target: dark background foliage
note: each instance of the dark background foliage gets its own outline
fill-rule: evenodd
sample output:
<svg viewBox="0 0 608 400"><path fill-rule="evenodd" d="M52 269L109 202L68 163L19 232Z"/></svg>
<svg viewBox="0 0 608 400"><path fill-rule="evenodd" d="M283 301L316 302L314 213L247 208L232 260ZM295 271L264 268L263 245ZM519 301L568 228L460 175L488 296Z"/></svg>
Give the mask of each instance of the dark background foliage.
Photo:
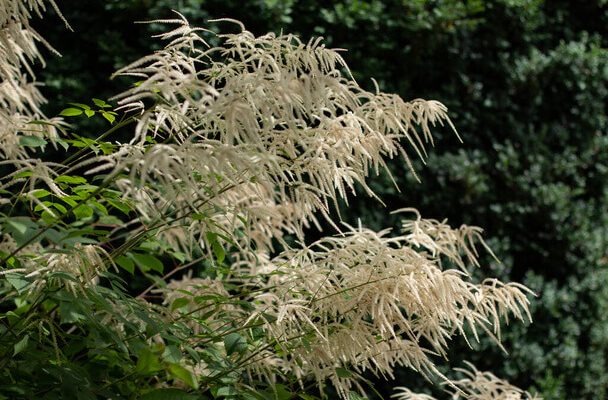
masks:
<svg viewBox="0 0 608 400"><path fill-rule="evenodd" d="M206 27L208 18L229 17L243 21L257 35L271 30L297 33L303 38L322 35L329 46L349 49L345 56L361 86L371 87L370 77L375 77L383 90L396 92L405 98L434 98L447 104L464 144L446 130L437 130L438 141L426 166L417 167L422 183L417 183L400 161L390 165L402 192L395 190L387 176L379 176L372 185L387 204L387 209L358 197L342 215L351 222L358 218L375 228L395 225L387 211L404 206L417 206L426 217L447 218L453 226L462 223L483 226L489 242L503 263L487 259L478 277L491 276L524 282L539 294L533 305L533 325L513 324L503 329L508 356L483 339L471 352L464 343L454 342L451 365L460 367L465 359L522 387L537 391L547 399L599 399L608 397L608 258L608 141L606 107L608 96L608 3L604 0L492 0L385 0L352 1L238 0L116 0L98 1L57 0L75 32L70 34L52 14L34 25L63 55L63 59L49 58L48 66L39 72L39 79L47 83L48 113L55 114L70 101L84 102L91 97L106 98L124 87L124 83L107 79L115 69L143 55L160 44L149 36L161 29L158 24L142 25L132 21L171 17L170 8L181 11L192 23ZM421 388L428 386L416 374L400 370L395 384ZM386 396L393 385L377 382L375 387Z"/></svg>

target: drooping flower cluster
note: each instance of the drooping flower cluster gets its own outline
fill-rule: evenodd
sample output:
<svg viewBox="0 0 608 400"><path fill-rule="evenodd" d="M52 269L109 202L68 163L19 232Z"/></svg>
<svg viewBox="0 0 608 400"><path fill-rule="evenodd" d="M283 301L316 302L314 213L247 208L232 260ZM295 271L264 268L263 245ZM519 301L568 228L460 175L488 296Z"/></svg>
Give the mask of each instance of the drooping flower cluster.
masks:
<svg viewBox="0 0 608 400"><path fill-rule="evenodd" d="M45 100L32 81L28 81L28 74L30 79L35 78L30 63L38 61L44 64L44 60L40 54L36 42L41 43L49 49L53 50L51 46L30 26L29 22L32 12L40 16L45 9L45 3L49 3L56 9L56 4L52 0L46 2L38 0L20 1L7 0L0 3L0 25L1 29L0 44L0 88L0 105L2 110L6 112L17 112L27 116L40 113L39 105ZM5 146L0 146L5 156L7 150Z"/></svg>
<svg viewBox="0 0 608 400"><path fill-rule="evenodd" d="M376 233L359 227L339 237L323 239L301 250L289 250L271 261L275 273L268 279L268 288L256 297L260 312L277 318L265 325L269 335L286 348L283 364L301 378L314 374L320 386L328 377L346 398L358 375L368 370L378 376L392 376L395 365L408 366L426 375L440 375L433 362L432 354L445 357L449 339L455 334L465 335L468 330L477 338L478 329L498 338L500 321L511 313L523 321L528 311L527 289L521 285L490 280L478 284L472 283L467 273L456 269L441 269L440 254L445 245L432 237L434 231L417 231L416 236L425 236L428 244L441 251L434 254L411 246L412 234L390 237L387 231ZM467 239L465 227L447 232L446 226L440 226L443 232L458 238L457 245ZM471 247L459 246L457 255L474 252ZM342 373L346 367L350 374Z"/></svg>
<svg viewBox="0 0 608 400"><path fill-rule="evenodd" d="M488 372L482 372L478 370L471 364L467 362L468 369L458 368L455 369L465 375L463 379L452 381L451 384L454 385L453 400L467 399L468 400L541 400L540 397L531 394L516 387ZM395 394L390 397L399 400L435 400L434 397L423 394L412 393L409 389L402 387L398 387Z"/></svg>
<svg viewBox="0 0 608 400"><path fill-rule="evenodd" d="M178 28L160 37L171 41L165 48L120 70L117 74L142 78L135 87L117 97L125 109L140 112L134 138L117 153L95 161L103 163L93 171L105 168L128 171L129 177L124 183L123 191L138 203L142 215L149 216L160 212L192 212L212 216L215 227L200 219L186 224L190 233L204 241L204 232L217 229L224 232L245 231L247 243L238 242L244 248L270 249L272 239L280 241L286 232L303 239L303 227L315 222L319 213L328 219L331 204L353 192L357 184L367 195L374 195L366 183L366 177L373 171L386 170L385 159L401 155L409 162L404 143L422 158L426 141L431 142L429 126L445 122L450 123L444 106L434 101L415 100L407 103L394 95L366 92L343 72L347 67L338 52L324 47L320 40L304 43L292 35L268 35L256 37L243 29L239 33L218 35L223 42L220 47L209 48L199 35L200 29L190 27L184 19L163 21L178 24ZM149 131L163 144L143 145Z"/></svg>
<svg viewBox="0 0 608 400"><path fill-rule="evenodd" d="M21 247L16 257L19 261L20 268L14 268L0 271L0 276L21 273L24 281L32 281L27 287L28 293L38 293L48 288L55 288L62 287L74 294L82 294L84 288L97 284L101 275L110 267L115 266L111 257L105 250L98 246L77 244L69 252L63 251L55 251L48 246L44 247L37 243ZM0 253L11 254L19 247L10 235L4 234L0 243ZM67 280L65 274L70 275Z"/></svg>
<svg viewBox="0 0 608 400"><path fill-rule="evenodd" d="M209 48L197 30L182 19L160 21L179 25L161 38L172 41L163 49L117 72L142 79L134 88L116 97L125 109L138 114L134 138L117 153L92 160L99 164L93 171L110 169L128 176L118 183L125 197L136 204L144 220L152 220L160 214L174 217L158 237L174 243L189 237L183 248L196 243L210 249L209 232L219 233L227 245L235 246L234 269L244 276L239 284L258 293L250 299L255 308L248 318L232 319L232 327L262 326L269 340L252 353L246 368L248 374L275 382L282 373L294 374L302 384L312 375L320 387L329 379L344 399L352 389L363 392L358 379L366 371L390 378L396 365L408 366L426 375L439 375L431 355L445 356L449 339L455 334L486 332L499 343L501 321L512 314L520 320L529 319L526 287L489 280L476 284L470 281L465 262L478 265L474 241L479 238L479 228L452 229L444 223L419 218L404 223L403 234L392 238L387 230L378 233L359 228L294 249L282 237L289 232L305 243L303 228L315 222L319 213L329 220L331 206L352 193L357 185L369 196L375 196L365 182L369 174L386 169L386 159L401 155L409 164L408 148L424 159L426 143L432 143L429 126L449 121L445 107L436 101L417 100L406 102L397 96L363 91L351 77L339 53L324 47L320 40L304 43L290 35L256 37L239 25L240 33L218 35L223 45ZM169 285L165 300L171 304L173 286L196 292L202 282L186 280ZM283 250L277 257L270 256L277 241ZM459 269L444 267L445 262L455 264ZM157 141L148 144L150 135Z"/></svg>
<svg viewBox="0 0 608 400"><path fill-rule="evenodd" d="M41 44L47 49L58 54L30 25L29 21L33 14L41 17L48 3L61 16L56 4L53 0L5 0L0 3L0 166L5 171L5 176L0 177L0 189L27 181L22 177L15 177L18 173L27 172L31 174L30 183L40 179L47 184L52 183L53 171L49 168L50 164L30 156L24 144L24 138L45 138L53 142L58 136L58 129L62 124L61 119L55 118L49 119L42 113L40 106L47 101L40 92L31 66L38 61L44 65L44 60L37 45ZM56 190L58 186L50 184L51 189Z"/></svg>
<svg viewBox="0 0 608 400"><path fill-rule="evenodd" d="M478 370L471 364L467 362L468 370L461 368L455 369L465 375L465 378L453 382L461 391L454 393L455 400L463 399L480 400L541 400L541 398L518 388L499 378L489 372L483 372Z"/></svg>

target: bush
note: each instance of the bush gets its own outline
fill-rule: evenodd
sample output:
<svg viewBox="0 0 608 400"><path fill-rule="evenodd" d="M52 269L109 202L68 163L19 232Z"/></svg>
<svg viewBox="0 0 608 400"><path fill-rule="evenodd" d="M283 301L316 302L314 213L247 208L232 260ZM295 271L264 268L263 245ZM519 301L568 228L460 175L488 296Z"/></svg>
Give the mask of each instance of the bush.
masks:
<svg viewBox="0 0 608 400"><path fill-rule="evenodd" d="M51 1L7 1L1 11L4 40L0 52L3 93L2 169L2 224L1 261L2 321L0 325L2 394L6 398L200 398L265 399L316 398L305 391L313 386L325 397L328 382L342 399L365 394L365 372L391 377L396 365L412 368L427 377L443 380L456 397L533 396L471 366L462 379L450 381L435 366L433 355L446 356L451 336L474 337L483 332L500 346L501 322L510 316L529 321L527 287L490 278L475 284L468 270L478 265L476 243L482 243L479 228L463 225L456 229L434 219L423 219L415 209L398 210L414 216L404 220L400 235L337 224L329 213L357 187L374 197L366 178L373 171L387 170L386 160L400 154L411 166L410 157L424 158L432 125L451 123L441 102L416 99L407 103L395 95L363 90L352 78L340 54L314 39L304 44L293 35L253 35L235 20L216 21L231 24L238 33L218 34L191 27L183 17L154 22L175 25L175 30L159 35L166 47L119 70L115 75L138 78L132 87L114 98L120 107L101 99L71 104L59 114L69 120L98 118L111 126L95 139L76 134L62 118L46 118L39 107L44 98L22 72L32 60L42 60L34 41L45 43L29 26L30 10L40 14ZM334 225L340 234L307 243L304 229L322 222ZM403 389L396 395L403 399L424 398ZM107 140L119 132L128 139Z"/></svg>

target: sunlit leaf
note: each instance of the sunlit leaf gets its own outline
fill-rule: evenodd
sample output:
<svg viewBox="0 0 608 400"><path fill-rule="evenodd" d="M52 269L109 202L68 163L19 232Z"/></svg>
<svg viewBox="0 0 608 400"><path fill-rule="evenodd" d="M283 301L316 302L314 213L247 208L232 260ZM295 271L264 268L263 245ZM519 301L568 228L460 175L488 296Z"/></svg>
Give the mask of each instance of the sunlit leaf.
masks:
<svg viewBox="0 0 608 400"><path fill-rule="evenodd" d="M59 115L64 116L78 116L82 114L83 112L83 110L75 108L66 108L59 113Z"/></svg>

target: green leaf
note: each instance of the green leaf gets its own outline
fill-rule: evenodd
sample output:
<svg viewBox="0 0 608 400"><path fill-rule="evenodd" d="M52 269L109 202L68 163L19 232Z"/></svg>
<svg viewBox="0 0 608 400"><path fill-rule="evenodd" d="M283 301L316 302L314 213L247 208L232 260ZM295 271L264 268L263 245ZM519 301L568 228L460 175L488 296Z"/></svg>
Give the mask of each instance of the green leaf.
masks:
<svg viewBox="0 0 608 400"><path fill-rule="evenodd" d="M225 258L225 250L221 244L218 240L218 234L214 232L207 232L206 236L207 240L210 245L218 263L218 264L222 264Z"/></svg>
<svg viewBox="0 0 608 400"><path fill-rule="evenodd" d="M7 259L6 260L6 264L11 268L17 268L16 263L17 265L17 261L14 256L13 258L12 256ZM2 252L0 252L1 257L4 258L9 254Z"/></svg>
<svg viewBox="0 0 608 400"><path fill-rule="evenodd" d="M51 195L51 192L48 191L44 189L38 189L31 193L36 198L42 198Z"/></svg>
<svg viewBox="0 0 608 400"><path fill-rule="evenodd" d="M64 150L67 150L69 147L69 145L65 140L61 139L55 139L55 142L59 144Z"/></svg>
<svg viewBox="0 0 608 400"><path fill-rule="evenodd" d="M172 345L168 345L165 349L162 355L162 358L167 361L173 363L178 363L182 358L182 354L177 346Z"/></svg>
<svg viewBox="0 0 608 400"><path fill-rule="evenodd" d="M108 155L113 153L114 151L114 145L110 144L112 143L104 142L102 142L98 144L104 154Z"/></svg>
<svg viewBox="0 0 608 400"><path fill-rule="evenodd" d="M46 224L51 225L56 222L58 215L51 210L51 212L44 210L46 211L42 211L42 213L40 215L42 219Z"/></svg>
<svg viewBox="0 0 608 400"><path fill-rule="evenodd" d="M14 345L14 351L13 356L17 355L25 349L26 349L29 339L29 335L25 335L21 340Z"/></svg>
<svg viewBox="0 0 608 400"><path fill-rule="evenodd" d="M203 213L192 213L190 217L194 220L198 221L203 220L208 217L207 216L207 215Z"/></svg>
<svg viewBox="0 0 608 400"><path fill-rule="evenodd" d="M176 363L174 363L169 365L169 371L172 376L182 381L194 389L198 389L198 382L196 378L192 372L181 365Z"/></svg>
<svg viewBox="0 0 608 400"><path fill-rule="evenodd" d="M60 303L59 310L61 318L61 323L66 323L70 324L86 319L85 315L81 313L77 305L70 301L62 301Z"/></svg>
<svg viewBox="0 0 608 400"><path fill-rule="evenodd" d="M85 110L84 112L88 118L90 118L95 115L95 111L91 110Z"/></svg>
<svg viewBox="0 0 608 400"><path fill-rule="evenodd" d="M110 199L106 198L107 203L108 203L113 207L117 209L123 213L128 215L131 210L127 203L124 202L119 200Z"/></svg>
<svg viewBox="0 0 608 400"><path fill-rule="evenodd" d="M86 219L92 217L94 213L94 211L90 206L82 204L72 210L76 218L80 220L81 219Z"/></svg>
<svg viewBox="0 0 608 400"><path fill-rule="evenodd" d="M87 181L84 177L78 176L60 175L53 180L57 183L79 184L83 184L87 183Z"/></svg>
<svg viewBox="0 0 608 400"><path fill-rule="evenodd" d="M213 302L217 302L220 301L225 298L225 297L219 294L204 294L206 295L195 296L194 299L197 304L200 304L207 301L212 300Z"/></svg>
<svg viewBox="0 0 608 400"><path fill-rule="evenodd" d="M136 366L136 372L143 374L147 374L155 372L161 370L162 366L159 359L157 355L153 353L150 349L144 349L139 356Z"/></svg>
<svg viewBox="0 0 608 400"><path fill-rule="evenodd" d="M74 147L81 148L89 147L93 147L96 142L92 140L84 138L80 138L82 139L76 140L72 139L68 140L65 141L70 144Z"/></svg>
<svg viewBox="0 0 608 400"><path fill-rule="evenodd" d="M199 353L191 347L190 346L186 346L184 345L183 347L193 360L197 362L200 362L201 360Z"/></svg>
<svg viewBox="0 0 608 400"><path fill-rule="evenodd" d="M215 395L217 397L224 397L235 396L239 393L238 392L234 387L230 387L226 386L227 387L222 387L218 389Z"/></svg>
<svg viewBox="0 0 608 400"><path fill-rule="evenodd" d="M88 194L98 189L98 186L94 185L84 184L73 188L75 192L83 198L83 199L88 196Z"/></svg>
<svg viewBox="0 0 608 400"><path fill-rule="evenodd" d="M133 260L127 257L124 256L120 256L114 259L115 263L119 265L120 267L124 269L132 275L134 274L134 264Z"/></svg>
<svg viewBox="0 0 608 400"><path fill-rule="evenodd" d="M89 203L89 204L93 206L98 210L104 215L108 215L108 211L106 207L102 204L94 200L90 200Z"/></svg>
<svg viewBox="0 0 608 400"><path fill-rule="evenodd" d="M14 218L7 219L5 223L5 227L6 231L10 232L17 243L18 246L20 246L28 241L38 233L38 224L27 217L12 217Z"/></svg>
<svg viewBox="0 0 608 400"><path fill-rule="evenodd" d="M284 385L280 384L276 384L273 388L273 394L272 398L278 400L289 400L293 398L294 394Z"/></svg>
<svg viewBox="0 0 608 400"><path fill-rule="evenodd" d="M18 221L14 219L10 219L6 221L6 224L16 231L18 233L21 235L25 235L28 229L28 225L22 222Z"/></svg>
<svg viewBox="0 0 608 400"><path fill-rule="evenodd" d="M177 298L171 305L171 309L172 311L183 307L189 304L191 300L185 297L180 297L182 298Z"/></svg>
<svg viewBox="0 0 608 400"><path fill-rule="evenodd" d="M200 398L196 395L190 394L182 390L173 388L164 388L162 389L155 389L147 393L140 397L140 400L196 400Z"/></svg>
<svg viewBox="0 0 608 400"><path fill-rule="evenodd" d="M65 214L67 213L67 209L62 205L58 203L52 203L51 206L59 211L60 213Z"/></svg>
<svg viewBox="0 0 608 400"><path fill-rule="evenodd" d="M14 175L15 180L16 179L19 178L25 178L30 177L33 175L32 171L23 171Z"/></svg>
<svg viewBox="0 0 608 400"><path fill-rule="evenodd" d="M61 200L67 204L72 207L76 207L78 203L77 202L76 200L80 200L80 198L79 197L71 196L63 196L65 197L61 197Z"/></svg>
<svg viewBox="0 0 608 400"><path fill-rule="evenodd" d="M235 353L241 353L247 349L247 343L246 339L237 333L230 333L224 337L224 346L228 355Z"/></svg>
<svg viewBox="0 0 608 400"><path fill-rule="evenodd" d="M90 110L91 108L91 107L85 104L72 102L70 102L66 104L68 104L81 108L84 110Z"/></svg>
<svg viewBox="0 0 608 400"><path fill-rule="evenodd" d="M348 378L352 377L352 373L348 370L344 368L338 367L340 368L336 368L336 375L341 378Z"/></svg>
<svg viewBox="0 0 608 400"><path fill-rule="evenodd" d="M74 108L66 108L59 113L60 116L78 116L82 114L84 112L80 109Z"/></svg>
<svg viewBox="0 0 608 400"><path fill-rule="evenodd" d="M19 294L23 293L28 286L30 285L30 281L26 279L24 275L23 274L13 273L7 273L6 272L5 277L7 280Z"/></svg>
<svg viewBox="0 0 608 400"><path fill-rule="evenodd" d="M141 268L144 273L149 270L153 270L162 273L164 268L163 263L157 258L153 256L147 254L135 253L128 253L133 259L137 265Z"/></svg>
<svg viewBox="0 0 608 400"><path fill-rule="evenodd" d="M212 248L215 255L218 263L222 264L225 258L225 251L221 244L219 242L215 242Z"/></svg>
<svg viewBox="0 0 608 400"><path fill-rule="evenodd" d="M102 111L102 116L112 124L115 120L116 119L114 115L113 115L108 112Z"/></svg>
<svg viewBox="0 0 608 400"><path fill-rule="evenodd" d="M101 108L106 108L111 107L111 105L107 103L103 100L95 98L92 99L92 100L96 106L100 107Z"/></svg>
<svg viewBox="0 0 608 400"><path fill-rule="evenodd" d="M43 138L36 136L20 136L19 139L19 143L21 146L32 147L44 147L48 142Z"/></svg>

